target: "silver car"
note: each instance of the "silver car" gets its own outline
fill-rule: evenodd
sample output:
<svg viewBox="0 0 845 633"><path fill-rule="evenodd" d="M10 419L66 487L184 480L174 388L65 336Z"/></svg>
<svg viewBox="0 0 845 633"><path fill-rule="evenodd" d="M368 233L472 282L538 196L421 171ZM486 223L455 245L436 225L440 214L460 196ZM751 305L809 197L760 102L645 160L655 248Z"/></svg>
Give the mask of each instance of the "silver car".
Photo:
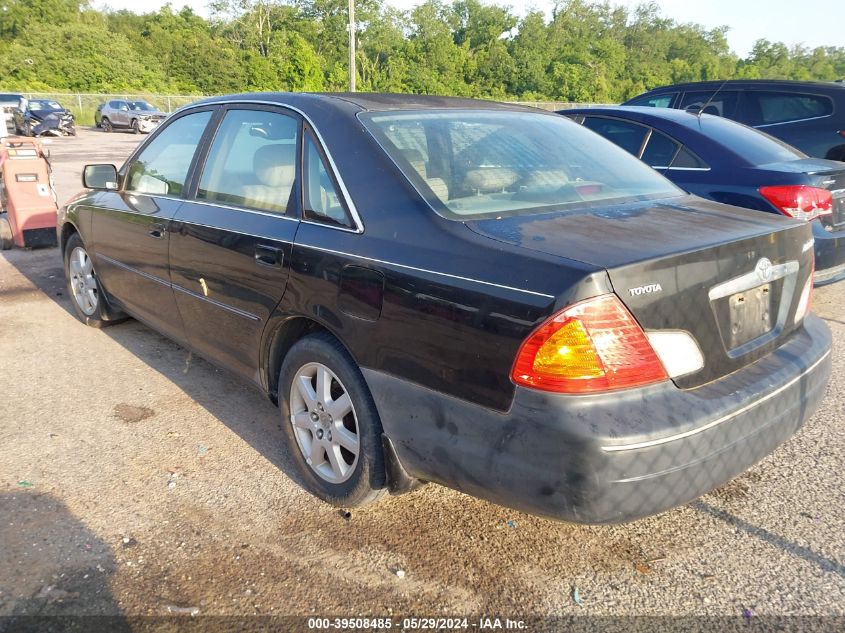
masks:
<svg viewBox="0 0 845 633"><path fill-rule="evenodd" d="M142 133L148 133L155 129L160 122L168 115L146 101L111 100L100 107L98 112L99 118L97 125L107 132L111 132L117 129L127 129L137 134Z"/></svg>

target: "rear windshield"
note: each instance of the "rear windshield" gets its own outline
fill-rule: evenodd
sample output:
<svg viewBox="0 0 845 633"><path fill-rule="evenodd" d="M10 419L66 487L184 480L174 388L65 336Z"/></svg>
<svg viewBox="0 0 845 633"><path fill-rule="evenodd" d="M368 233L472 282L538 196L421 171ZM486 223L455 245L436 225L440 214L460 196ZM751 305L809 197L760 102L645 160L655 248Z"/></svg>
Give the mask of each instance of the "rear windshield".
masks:
<svg viewBox="0 0 845 633"><path fill-rule="evenodd" d="M755 166L803 158L807 156L795 148L765 133L727 119L716 116L702 115L699 120L700 129L703 134L722 146L728 147L732 152L750 165Z"/></svg>
<svg viewBox="0 0 845 633"><path fill-rule="evenodd" d="M562 116L513 111L429 110L423 111L361 114L362 121L410 181L436 211L445 217L460 220L544 212L556 208L575 208L683 195L681 190L638 160L609 141Z"/></svg>
<svg viewBox="0 0 845 633"><path fill-rule="evenodd" d="M49 100L31 100L29 103L30 110L62 110L63 108L58 102Z"/></svg>

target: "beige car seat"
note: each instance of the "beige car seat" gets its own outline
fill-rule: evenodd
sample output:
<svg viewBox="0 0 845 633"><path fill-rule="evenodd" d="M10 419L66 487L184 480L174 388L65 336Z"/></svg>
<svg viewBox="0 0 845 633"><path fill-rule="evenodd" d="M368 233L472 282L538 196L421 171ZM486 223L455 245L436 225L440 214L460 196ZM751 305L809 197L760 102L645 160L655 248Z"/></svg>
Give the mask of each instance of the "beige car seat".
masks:
<svg viewBox="0 0 845 633"><path fill-rule="evenodd" d="M441 201L445 201L449 199L448 184L441 178L436 177L432 178L428 178L426 163L421 152L415 149L407 149L402 152L405 158Z"/></svg>
<svg viewBox="0 0 845 633"><path fill-rule="evenodd" d="M242 193L245 205L256 208L284 212L286 208L293 187L296 171L295 144L273 144L263 146L255 152L253 160L254 175L260 184L247 185L242 188Z"/></svg>

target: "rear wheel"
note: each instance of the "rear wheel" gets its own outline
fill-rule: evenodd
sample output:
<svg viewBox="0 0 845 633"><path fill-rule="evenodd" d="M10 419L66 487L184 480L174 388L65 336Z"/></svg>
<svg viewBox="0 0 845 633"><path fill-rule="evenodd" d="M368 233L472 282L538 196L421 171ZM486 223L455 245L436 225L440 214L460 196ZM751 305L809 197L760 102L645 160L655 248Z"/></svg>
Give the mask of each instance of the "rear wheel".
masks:
<svg viewBox="0 0 845 633"><path fill-rule="evenodd" d="M101 126L103 130L107 133L111 133L113 131L113 127L111 121L106 117L102 117L101 122Z"/></svg>
<svg viewBox="0 0 845 633"><path fill-rule="evenodd" d="M124 318L122 313L110 314L106 300L102 292L102 288L94 270L92 261L79 235L75 233L69 238L65 248L65 271L68 292L75 313L78 319L87 325L97 328L102 328Z"/></svg>
<svg viewBox="0 0 845 633"><path fill-rule="evenodd" d="M14 246L12 230L6 213L0 214L0 250L9 250Z"/></svg>
<svg viewBox="0 0 845 633"><path fill-rule="evenodd" d="M286 356L281 368L279 384L279 404L284 420L282 426L294 459L307 489L320 498L334 505L353 507L373 502L385 492L386 481L381 436L381 424L371 395L360 371L342 345L327 332L307 336L294 345Z"/></svg>

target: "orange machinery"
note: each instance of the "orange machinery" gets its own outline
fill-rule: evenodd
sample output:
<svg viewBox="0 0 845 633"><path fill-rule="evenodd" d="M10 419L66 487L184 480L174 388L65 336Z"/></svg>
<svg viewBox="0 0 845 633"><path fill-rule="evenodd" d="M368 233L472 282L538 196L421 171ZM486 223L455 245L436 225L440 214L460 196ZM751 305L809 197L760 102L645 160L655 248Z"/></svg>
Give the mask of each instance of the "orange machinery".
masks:
<svg viewBox="0 0 845 633"><path fill-rule="evenodd" d="M7 249L15 245L22 247L57 246L56 226L57 222L57 201L49 159L40 142L32 138L1 138L0 143L0 248Z"/></svg>

